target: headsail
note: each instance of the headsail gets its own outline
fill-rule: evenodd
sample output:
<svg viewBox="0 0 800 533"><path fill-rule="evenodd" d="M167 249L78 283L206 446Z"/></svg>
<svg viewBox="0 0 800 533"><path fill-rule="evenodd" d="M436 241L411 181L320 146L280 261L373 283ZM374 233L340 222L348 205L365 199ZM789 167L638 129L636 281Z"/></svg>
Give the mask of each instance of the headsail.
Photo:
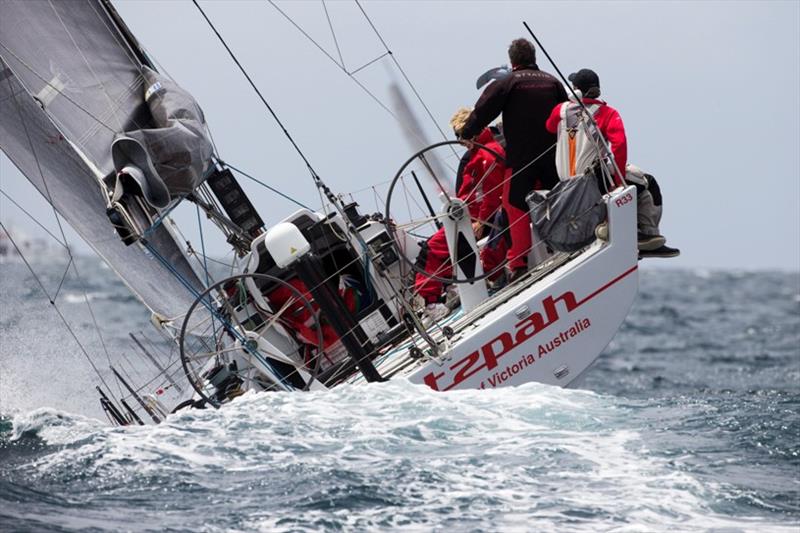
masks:
<svg viewBox="0 0 800 533"><path fill-rule="evenodd" d="M79 2L21 1L11 0L0 3L0 148L69 223L123 279L151 310L167 317L183 314L193 300L192 292L203 286L167 225L163 223L147 235L148 246L163 262L139 245L126 247L115 233L106 215L107 203L101 180L114 175L111 146L115 138L128 131L154 127L152 115L144 99L144 67L141 53L126 38L129 34L112 15L112 11L103 0L84 0Z"/></svg>

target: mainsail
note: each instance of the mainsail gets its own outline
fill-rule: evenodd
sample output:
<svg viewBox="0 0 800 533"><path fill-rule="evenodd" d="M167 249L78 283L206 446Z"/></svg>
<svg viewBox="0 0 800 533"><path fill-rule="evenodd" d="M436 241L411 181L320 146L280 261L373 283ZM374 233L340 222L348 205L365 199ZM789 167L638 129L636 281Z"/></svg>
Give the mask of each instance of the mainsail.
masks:
<svg viewBox="0 0 800 533"><path fill-rule="evenodd" d="M111 148L113 140L130 131L143 130L156 126L144 97L144 76L147 60L109 4L102 0L59 2L41 0L8 0L0 3L0 148L67 221L118 274L151 310L166 317L176 317L184 313L203 286L166 222L148 230L146 248L140 245L124 246L106 215L107 200L102 181L115 174Z"/></svg>

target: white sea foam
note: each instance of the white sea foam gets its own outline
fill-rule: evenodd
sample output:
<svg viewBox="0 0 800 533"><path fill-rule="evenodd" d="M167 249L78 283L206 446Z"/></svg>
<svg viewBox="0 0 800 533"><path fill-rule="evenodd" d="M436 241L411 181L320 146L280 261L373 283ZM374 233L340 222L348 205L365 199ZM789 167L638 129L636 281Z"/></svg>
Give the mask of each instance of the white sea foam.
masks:
<svg viewBox="0 0 800 533"><path fill-rule="evenodd" d="M797 445L798 411L796 350L798 344L797 275L762 273L743 277L716 271L685 272L665 270L642 273L642 294L627 321L588 377L587 386L606 395L536 386L488 391L438 393L403 382L342 388L326 393L245 395L219 411L182 411L159 426L111 428L103 421L67 414L82 413L103 418L93 387L100 382L47 301L32 288L0 275L0 288L6 303L0 310L0 411L14 417L14 429L0 423L0 523L23 531L51 527L127 530L162 529L228 531L278 530L545 531L790 531L797 526ZM110 296L93 301L110 352L107 358L89 314L79 305L60 307L110 386L108 393L120 394L107 365L121 366L135 377L149 366L128 368L129 331L147 327L147 315L118 287L87 267L94 292L108 291ZM54 268L46 287L57 287L63 270ZM65 285L62 294L81 295L72 285Z"/></svg>
<svg viewBox="0 0 800 533"><path fill-rule="evenodd" d="M446 529L572 531L703 531L719 527L732 531L766 525L780 531L784 526L721 516L713 511L711 505L725 487L706 485L650 452L642 435L641 420L615 399L585 392L534 385L488 391L472 391L441 394L403 381L359 387L344 387L328 393L280 394L248 394L219 410L183 411L158 426L109 429L92 420L43 409L14 419L14 436L32 432L61 449L36 460L39 474L76 479L86 476L116 490L120 480L139 489L166 487L177 480L195 487L197 502L182 502L203 516L202 521L184 523L212 530L317 530L334 524L345 529L441 530ZM237 518L214 520L217 507ZM159 495L163 499L179 497L180 493Z"/></svg>

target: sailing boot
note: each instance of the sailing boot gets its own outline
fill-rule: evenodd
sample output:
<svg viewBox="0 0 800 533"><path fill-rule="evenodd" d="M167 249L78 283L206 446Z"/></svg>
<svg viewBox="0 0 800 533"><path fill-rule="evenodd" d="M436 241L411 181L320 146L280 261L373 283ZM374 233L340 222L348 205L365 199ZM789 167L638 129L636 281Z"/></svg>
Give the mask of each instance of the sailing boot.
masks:
<svg viewBox="0 0 800 533"><path fill-rule="evenodd" d="M514 283L528 274L528 269L525 265L525 267L516 268L511 270L507 276L507 284L510 285Z"/></svg>
<svg viewBox="0 0 800 533"><path fill-rule="evenodd" d="M676 257L680 255L680 249L674 248L664 245L660 246L660 247L653 250L639 250L639 258L667 258Z"/></svg>
<svg viewBox="0 0 800 533"><path fill-rule="evenodd" d="M451 309L444 304L439 302L427 304L425 307L422 322L427 327L428 327L446 317L451 313Z"/></svg>
<svg viewBox="0 0 800 533"><path fill-rule="evenodd" d="M460 306L460 295L456 284L452 284L447 286L445 293L445 299L444 304L451 310L453 310Z"/></svg>
<svg viewBox="0 0 800 533"><path fill-rule="evenodd" d="M601 222L595 229L595 236L599 239L604 241L608 241L608 222Z"/></svg>
<svg viewBox="0 0 800 533"><path fill-rule="evenodd" d="M638 251L652 251L664 246L666 242L666 240L663 236L659 235L649 235L638 232Z"/></svg>

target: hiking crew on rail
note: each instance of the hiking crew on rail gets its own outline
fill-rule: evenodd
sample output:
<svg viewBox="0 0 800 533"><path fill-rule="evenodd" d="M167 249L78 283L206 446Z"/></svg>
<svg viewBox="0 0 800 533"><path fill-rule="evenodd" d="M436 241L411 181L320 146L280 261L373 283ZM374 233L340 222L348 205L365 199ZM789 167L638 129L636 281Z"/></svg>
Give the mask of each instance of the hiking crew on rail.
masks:
<svg viewBox="0 0 800 533"><path fill-rule="evenodd" d="M513 69L492 69L484 75L490 82L467 117L461 109L451 121L455 134L471 149L464 157L458 173L458 196L475 194L466 183L462 184L464 164L476 158L492 159L478 150L476 154L472 142L490 145L494 151L501 151L486 127L502 113L502 132L505 139L505 167L502 183L501 203L509 224L510 246L502 246L507 259L507 283L512 282L527 273L529 253L534 245L526 196L533 190L551 189L559 182L592 172L603 157L600 143L609 145L613 159L606 162L611 169L611 183L604 185L608 189L630 183L637 187L639 257L674 257L680 254L678 249L667 247L658 227L662 211L662 196L655 178L627 162L628 148L624 125L618 112L600 98L599 76L591 69L582 69L568 77L584 106L569 98L563 85L553 76L537 67L534 44L523 38L512 41L507 53ZM424 246L420 259L427 273L441 277L449 276L448 250L443 231L438 231ZM417 274L414 291L423 298L429 315L438 319L447 312L440 303L442 284L422 274ZM499 264L497 248L481 254L485 269L489 270ZM486 221L488 207L498 200L489 193L480 209L481 216ZM597 227L597 237L608 239L607 223ZM476 227L476 237L483 235Z"/></svg>

